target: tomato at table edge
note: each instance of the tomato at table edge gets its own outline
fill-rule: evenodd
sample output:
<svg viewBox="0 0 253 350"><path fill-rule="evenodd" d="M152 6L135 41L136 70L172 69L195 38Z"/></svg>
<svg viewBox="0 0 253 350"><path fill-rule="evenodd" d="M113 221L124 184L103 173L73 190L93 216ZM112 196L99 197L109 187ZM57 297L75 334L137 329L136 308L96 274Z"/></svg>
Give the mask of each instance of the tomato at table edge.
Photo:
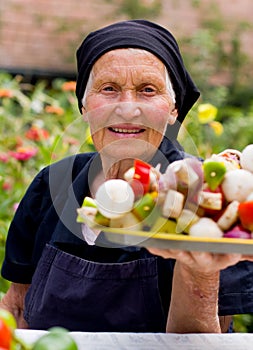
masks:
<svg viewBox="0 0 253 350"><path fill-rule="evenodd" d="M5 320L0 319L0 347L1 347L5 349L10 349L11 345L12 337L12 331L10 327L3 321Z"/></svg>
<svg viewBox="0 0 253 350"><path fill-rule="evenodd" d="M13 330L17 328L17 323L15 318L13 314L9 311L3 308L0 308L0 319L9 327Z"/></svg>

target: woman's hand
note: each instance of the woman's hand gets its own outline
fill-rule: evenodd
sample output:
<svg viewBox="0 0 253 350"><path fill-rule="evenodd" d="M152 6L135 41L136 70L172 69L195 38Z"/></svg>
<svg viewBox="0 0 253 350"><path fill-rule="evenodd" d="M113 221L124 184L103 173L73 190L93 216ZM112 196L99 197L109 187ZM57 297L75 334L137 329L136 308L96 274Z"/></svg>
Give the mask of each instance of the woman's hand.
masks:
<svg viewBox="0 0 253 350"><path fill-rule="evenodd" d="M9 289L2 299L0 303L0 307L5 309L12 313L16 320L17 324L17 328L28 328L28 326L26 322L23 317L24 305L24 299L27 291L30 285L28 284L24 284L12 283Z"/></svg>
<svg viewBox="0 0 253 350"><path fill-rule="evenodd" d="M220 270L244 260L248 260L253 261L253 256L248 256L240 254L219 254L207 252L193 252L174 250L150 248L148 250L155 255L159 255L165 258L172 258L176 259L173 278L173 282L170 307L167 322L167 332L178 333L196 333L200 332L207 333L214 333L227 332L231 317L218 318L218 299Z"/></svg>
<svg viewBox="0 0 253 350"><path fill-rule="evenodd" d="M148 248L149 252L155 255L161 256L165 258L170 258L175 259L186 265L190 269L192 269L196 272L203 273L205 274L218 272L241 261L247 260L249 261L253 261L253 255L245 255L238 253L232 253L226 254L206 252L189 251L177 250L164 249L152 248Z"/></svg>

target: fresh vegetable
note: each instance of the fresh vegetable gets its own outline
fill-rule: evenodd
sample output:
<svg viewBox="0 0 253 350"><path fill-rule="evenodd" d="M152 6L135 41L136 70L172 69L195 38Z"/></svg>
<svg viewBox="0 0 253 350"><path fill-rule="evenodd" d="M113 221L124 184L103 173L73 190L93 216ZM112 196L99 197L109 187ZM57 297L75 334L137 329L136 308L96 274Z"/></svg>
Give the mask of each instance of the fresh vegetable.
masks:
<svg viewBox="0 0 253 350"><path fill-rule="evenodd" d="M237 225L230 230L226 232L225 233L223 237L226 238L235 238L246 239L250 239L251 237L251 233L240 226L238 225Z"/></svg>
<svg viewBox="0 0 253 350"><path fill-rule="evenodd" d="M253 200L251 201L247 201L239 204L238 210L238 214L242 225L243 227L250 230L251 231L253 231Z"/></svg>
<svg viewBox="0 0 253 350"><path fill-rule="evenodd" d="M16 321L13 315L9 311L0 308L0 350L78 350L78 346L67 329L60 327L54 327L49 329L47 333L37 339L33 344L29 344L20 338L15 334L15 330L17 326Z"/></svg>
<svg viewBox="0 0 253 350"><path fill-rule="evenodd" d="M5 349L10 349L12 337L12 332L10 327L6 324L4 320L0 318L0 347L4 348Z"/></svg>
<svg viewBox="0 0 253 350"><path fill-rule="evenodd" d="M103 226L109 226L113 228L126 228L130 230L142 230L142 223L133 212L128 212L123 216L116 218L111 219L109 223L106 225Z"/></svg>
<svg viewBox="0 0 253 350"><path fill-rule="evenodd" d="M253 144L249 144L251 145L246 146L242 152L240 160L241 167L244 169L249 171L253 173Z"/></svg>
<svg viewBox="0 0 253 350"><path fill-rule="evenodd" d="M56 328L49 329L49 332L39 338L35 343L32 348L32 350L78 350L77 344L68 331L63 328L59 327L54 327Z"/></svg>
<svg viewBox="0 0 253 350"><path fill-rule="evenodd" d="M209 187L212 191L216 189L219 186L223 179L225 175L226 171L226 167L224 163L225 162L214 161L209 159L209 160L204 161L203 166L204 176L205 180Z"/></svg>
<svg viewBox="0 0 253 350"><path fill-rule="evenodd" d="M11 314L8 310L1 308L0 309L0 319L9 327L13 330L16 329L17 325L16 320L12 313Z"/></svg>
<svg viewBox="0 0 253 350"><path fill-rule="evenodd" d="M204 190L199 192L198 200L200 206L206 209L219 210L221 210L222 206L222 194L219 192L211 192Z"/></svg>
<svg viewBox="0 0 253 350"><path fill-rule="evenodd" d="M155 203L153 195L149 193L146 193L145 195L136 202L134 208L133 207L133 212L140 221L141 221L148 217L152 211L155 205Z"/></svg>
<svg viewBox="0 0 253 350"><path fill-rule="evenodd" d="M238 210L239 202L235 200L230 203L229 204L218 220L217 223L219 227L223 230L227 230L234 224L235 224L238 218Z"/></svg>
<svg viewBox="0 0 253 350"><path fill-rule="evenodd" d="M144 195L149 192L153 191L157 189L157 173L155 169L151 167L151 165L138 159L137 159L135 160L134 161L134 166L127 171L124 176L124 179L129 182L134 192L136 198L140 197Z"/></svg>
<svg viewBox="0 0 253 350"><path fill-rule="evenodd" d="M106 181L98 190L94 199L86 197L82 207L78 209L78 221L86 223L94 228L97 224L117 228L126 228L130 230L140 230L180 234L187 234L200 237L240 237L251 238L253 230L253 186L252 155L253 145L249 145L242 152L232 149L228 149L217 155L214 155L202 162L195 158L186 158L170 164L164 173L159 173L159 166L155 168L138 160L134 161L134 166L125 173L124 180L115 179Z"/></svg>
<svg viewBox="0 0 253 350"><path fill-rule="evenodd" d="M162 216L158 217L151 229L152 232L157 232L174 233L172 234L180 232L177 232L177 225L176 221L171 219L167 219L164 217L160 217Z"/></svg>
<svg viewBox="0 0 253 350"><path fill-rule="evenodd" d="M131 186L126 181L119 179L113 179L107 181L100 186L96 194L95 198L97 205L98 209L102 215L108 218L114 218L119 217L132 210L135 196Z"/></svg>
<svg viewBox="0 0 253 350"><path fill-rule="evenodd" d="M227 201L230 202L234 200L238 200L240 202L244 202L249 194L249 193L253 192L253 174L250 172L246 170L242 169L235 169L237 170L232 170L227 172L221 185L222 189L222 190Z"/></svg>
<svg viewBox="0 0 253 350"><path fill-rule="evenodd" d="M198 222L199 218L199 216L195 213L192 211L187 209L183 209L180 215L177 219L177 231L180 232L184 232L189 234L190 227L194 224Z"/></svg>
<svg viewBox="0 0 253 350"><path fill-rule="evenodd" d="M163 210L162 208L162 213L165 217L178 218L181 213L183 209L184 199L184 195L181 193L177 191L173 190L169 190L164 201Z"/></svg>
<svg viewBox="0 0 253 350"><path fill-rule="evenodd" d="M189 228L189 233L191 236L200 237L205 237L220 238L224 235L222 231L219 227L213 220L209 218L204 217L202 218L201 218L194 224Z"/></svg>

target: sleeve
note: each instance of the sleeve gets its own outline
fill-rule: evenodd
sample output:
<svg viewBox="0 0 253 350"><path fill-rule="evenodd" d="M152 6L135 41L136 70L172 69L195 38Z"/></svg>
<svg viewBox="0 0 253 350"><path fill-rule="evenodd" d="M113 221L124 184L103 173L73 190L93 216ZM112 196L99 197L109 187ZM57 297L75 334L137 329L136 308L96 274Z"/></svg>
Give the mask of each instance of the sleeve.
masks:
<svg viewBox="0 0 253 350"><path fill-rule="evenodd" d="M1 273L3 278L18 283L30 283L34 268L32 259L37 230L43 219L46 209L46 202L49 206L51 199L45 174L46 174L46 169L44 169L36 176L26 192L18 207L10 226L7 238L5 250L5 258L2 267Z"/></svg>
<svg viewBox="0 0 253 350"><path fill-rule="evenodd" d="M219 315L223 316L228 315L242 314L253 313L253 262L243 261L222 271L221 272L220 288L219 299Z"/></svg>

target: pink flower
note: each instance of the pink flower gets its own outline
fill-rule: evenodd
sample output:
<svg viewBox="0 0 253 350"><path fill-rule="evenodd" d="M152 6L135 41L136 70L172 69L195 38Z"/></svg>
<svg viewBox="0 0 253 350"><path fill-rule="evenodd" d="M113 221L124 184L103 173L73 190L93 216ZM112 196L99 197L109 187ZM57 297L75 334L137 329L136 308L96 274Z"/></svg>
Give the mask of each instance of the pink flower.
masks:
<svg viewBox="0 0 253 350"><path fill-rule="evenodd" d="M11 151L9 152L12 157L16 159L21 161L25 161L31 158L37 154L37 148L31 147L19 147L15 150L17 151Z"/></svg>
<svg viewBox="0 0 253 350"><path fill-rule="evenodd" d="M13 204L13 208L14 212L18 209L19 203L20 202L17 202Z"/></svg>
<svg viewBox="0 0 253 350"><path fill-rule="evenodd" d="M6 163L7 162L9 158L8 154L4 153L0 153L0 162Z"/></svg>

